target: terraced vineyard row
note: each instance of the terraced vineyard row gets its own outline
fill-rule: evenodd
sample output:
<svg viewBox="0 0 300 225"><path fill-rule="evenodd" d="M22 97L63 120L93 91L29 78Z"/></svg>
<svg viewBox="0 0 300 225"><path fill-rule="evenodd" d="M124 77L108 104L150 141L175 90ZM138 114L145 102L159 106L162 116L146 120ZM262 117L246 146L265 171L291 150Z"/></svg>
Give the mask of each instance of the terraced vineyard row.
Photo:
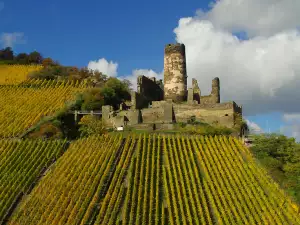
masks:
<svg viewBox="0 0 300 225"><path fill-rule="evenodd" d="M75 99L75 94L78 92L83 90L83 85L71 82L42 81L34 80L27 83L26 86L0 86L0 137L14 137L21 134L38 121L44 116L51 115L63 107L67 101L71 101Z"/></svg>
<svg viewBox="0 0 300 225"><path fill-rule="evenodd" d="M38 71L42 69L43 67L40 65L0 65L0 85L14 85L23 82L28 79L28 74L31 72Z"/></svg>
<svg viewBox="0 0 300 225"><path fill-rule="evenodd" d="M27 140L23 141L11 140L0 140L0 224L2 223L5 217L9 215L10 211L24 193L28 191L33 182L35 182L39 175L57 158L62 154L66 143L62 141L40 141Z"/></svg>
<svg viewBox="0 0 300 225"><path fill-rule="evenodd" d="M9 222L9 224L134 224L300 224L300 220L297 209L272 180L267 176L265 171L256 165L250 153L238 140L231 137L173 136L142 135L138 136L131 135L125 139L120 136L96 136L74 142L66 153L59 159L55 168L41 181L28 198L24 200Z"/></svg>

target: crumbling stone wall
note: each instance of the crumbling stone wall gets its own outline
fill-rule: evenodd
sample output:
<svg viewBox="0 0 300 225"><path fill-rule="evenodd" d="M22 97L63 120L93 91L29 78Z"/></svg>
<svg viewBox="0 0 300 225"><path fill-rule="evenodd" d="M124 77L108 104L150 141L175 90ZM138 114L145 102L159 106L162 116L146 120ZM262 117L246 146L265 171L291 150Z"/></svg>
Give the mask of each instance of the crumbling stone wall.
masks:
<svg viewBox="0 0 300 225"><path fill-rule="evenodd" d="M193 94L190 95L193 95L193 100L197 101L199 104L200 102L201 91L198 85L198 83L196 79L194 78L192 78L192 90Z"/></svg>
<svg viewBox="0 0 300 225"><path fill-rule="evenodd" d="M152 101L152 108L160 108L164 106L167 101L163 101L165 100L161 101Z"/></svg>
<svg viewBox="0 0 300 225"><path fill-rule="evenodd" d="M109 105L106 105L102 106L102 122L107 126L111 126L112 124L111 120L110 119L112 115L113 109L113 107Z"/></svg>
<svg viewBox="0 0 300 225"><path fill-rule="evenodd" d="M147 101L147 104L152 101L156 101L163 100L163 88L162 90L161 86L162 80L156 81L155 77L149 78L145 76L142 75L137 78L137 91L140 95L144 97L144 101Z"/></svg>
<svg viewBox="0 0 300 225"><path fill-rule="evenodd" d="M173 104L173 107L175 115L176 122L187 122L190 118L194 116L195 117L197 121L199 121L211 124L220 124L229 127L233 127L234 125L234 102L227 102L229 103L211 104L196 104L192 105L186 104Z"/></svg>
<svg viewBox="0 0 300 225"><path fill-rule="evenodd" d="M238 106L234 101L233 104L233 108L235 113L242 114L242 106Z"/></svg>
<svg viewBox="0 0 300 225"><path fill-rule="evenodd" d="M217 77L213 79L212 82L212 87L211 96L213 99L215 103L220 103L220 81L218 77Z"/></svg>
<svg viewBox="0 0 300 225"><path fill-rule="evenodd" d="M163 123L164 121L164 108L154 108L156 109L150 108L146 108L141 110L142 120L143 123Z"/></svg>
<svg viewBox="0 0 300 225"><path fill-rule="evenodd" d="M200 104L213 104L220 103L220 82L218 77L217 77L212 80L212 90L210 95L206 96L201 96L200 94Z"/></svg>
<svg viewBox="0 0 300 225"><path fill-rule="evenodd" d="M142 122L141 115L141 110L138 109L134 110L130 109L132 110L124 110L119 112L119 115L124 116L126 118L128 126L129 125L134 125L138 124Z"/></svg>
<svg viewBox="0 0 300 225"><path fill-rule="evenodd" d="M131 91L131 109L140 109L144 108L148 106L148 102L144 97L144 96L137 92L133 91Z"/></svg>
<svg viewBox="0 0 300 225"><path fill-rule="evenodd" d="M182 44L169 44L165 46L164 65L164 99L171 99L177 102L187 101L187 82L186 65L185 46Z"/></svg>
<svg viewBox="0 0 300 225"><path fill-rule="evenodd" d="M201 96L201 91L198 84L197 80L193 78L192 81L192 88L189 88L188 91L188 103L191 104L213 104L220 103L220 84L219 77L218 79L217 77L212 80L212 87L211 94L206 96Z"/></svg>

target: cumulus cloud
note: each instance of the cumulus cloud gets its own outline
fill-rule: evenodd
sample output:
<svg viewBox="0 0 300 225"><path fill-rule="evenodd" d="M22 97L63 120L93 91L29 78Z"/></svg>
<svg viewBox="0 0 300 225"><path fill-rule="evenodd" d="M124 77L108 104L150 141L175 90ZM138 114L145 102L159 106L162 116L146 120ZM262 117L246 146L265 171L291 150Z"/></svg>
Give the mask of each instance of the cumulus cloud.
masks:
<svg viewBox="0 0 300 225"><path fill-rule="evenodd" d="M248 120L246 120L246 122L248 126L251 133L256 133L254 134L263 133L263 129L256 123Z"/></svg>
<svg viewBox="0 0 300 225"><path fill-rule="evenodd" d="M280 130L282 131L280 132L287 136L292 137L293 137L298 141L300 141L300 124L292 124L288 126L282 126Z"/></svg>
<svg viewBox="0 0 300 225"><path fill-rule="evenodd" d="M294 113L292 114L284 114L283 116L283 120L286 122L300 122L300 113Z"/></svg>
<svg viewBox="0 0 300 225"><path fill-rule="evenodd" d="M118 70L118 63L112 61L108 62L105 58L102 58L97 61L90 61L88 64L88 69L95 70L97 70L109 76L110 77L117 77L122 80L127 79L132 85L131 89L132 88L133 90L137 90L137 77L141 75L143 75L149 77L154 77L158 80L163 78L163 72L158 73L150 69L134 69L130 75L120 76L119 77Z"/></svg>
<svg viewBox="0 0 300 225"><path fill-rule="evenodd" d="M300 141L300 113L290 113L292 114L286 113L288 114L284 114L282 118L285 123L285 125L280 128L281 132L288 136L292 136L292 137L296 138L296 140Z"/></svg>
<svg viewBox="0 0 300 225"><path fill-rule="evenodd" d="M294 137L297 141L300 141L300 122L298 121L299 122L288 123L283 126L280 127L280 132L285 135L290 137Z"/></svg>
<svg viewBox="0 0 300 225"><path fill-rule="evenodd" d="M95 70L99 70L97 71L101 72L106 75L112 77L116 77L118 73L117 72L118 67L118 63L116 63L112 61L108 62L105 58L102 58L97 61L90 61L88 64L88 69Z"/></svg>
<svg viewBox="0 0 300 225"><path fill-rule="evenodd" d="M141 75L143 75L149 77L154 77L157 79L155 80L163 79L163 72L158 73L150 69L136 69L134 70L133 70L131 75L127 75L122 77L124 79L126 79L130 81L132 85L132 89L135 90L137 90L137 77Z"/></svg>
<svg viewBox="0 0 300 225"><path fill-rule="evenodd" d="M0 43L1 43L3 47L12 47L17 44L22 44L26 43L25 36L24 38L24 33L16 32L12 33L2 33L0 37ZM1 3L0 6L1 8Z"/></svg>
<svg viewBox="0 0 300 225"><path fill-rule="evenodd" d="M299 99L300 93L299 87L300 83L300 34L296 29L292 30L285 30L283 25L277 29L284 30L267 37L257 36L242 41L222 26L216 24L217 12L222 21L224 11L216 8L228 4L235 9L239 8L238 15L229 10L227 17L234 16L233 21L240 21L240 17L244 17L245 24L253 24L252 20L247 21L249 15L252 19L252 14L256 16L255 7L252 11L247 7L243 7L238 4L253 5L256 0L231 1L223 0L217 2L210 11L204 14L180 19L178 25L174 30L177 42L184 43L186 47L187 71L189 79L187 84L191 85L191 78L196 78L198 82L203 94L209 94L211 87L211 80L215 77L219 77L221 85L221 100L226 101L233 100L243 105L245 115L254 115L258 113L266 113L272 111L278 111L289 113L300 111ZM274 25L270 22L267 26L273 29ZM269 6L274 4L269 2ZM294 22L293 27L297 25ZM245 26L242 29L247 30ZM300 4L296 3L295 7Z"/></svg>
<svg viewBox="0 0 300 225"><path fill-rule="evenodd" d="M218 28L225 29L231 32L235 32L244 31L252 37L257 35L270 36L282 31L297 28L300 24L300 0L226 0L219 0L213 2L211 5L211 10L204 12L198 9L197 18L201 20L209 20Z"/></svg>
<svg viewBox="0 0 300 225"><path fill-rule="evenodd" d="M184 43L186 47L188 85L191 86L191 78L196 78L203 94L209 94L211 90L211 82L214 77L219 77L221 85L221 102L234 100L243 107L244 116L249 116L276 111L287 114L300 113L300 34L297 29L300 22L300 1L296 0L221 0L214 3L208 12L198 11L195 17L181 18L174 30L177 42ZM117 75L117 63L108 63L104 58L96 62L90 62L89 67L98 69L105 73ZM162 73L157 73L151 70L137 70L124 77L132 82L135 90L137 76L143 74L147 76L153 76L162 78ZM232 32L244 32L251 34L247 40L240 39Z"/></svg>

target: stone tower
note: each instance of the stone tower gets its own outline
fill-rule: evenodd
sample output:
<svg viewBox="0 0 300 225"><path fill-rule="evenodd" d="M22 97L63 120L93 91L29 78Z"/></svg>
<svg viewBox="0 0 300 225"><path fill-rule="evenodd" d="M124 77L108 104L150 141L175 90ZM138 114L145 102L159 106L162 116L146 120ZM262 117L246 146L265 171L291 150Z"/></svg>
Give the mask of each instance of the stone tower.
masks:
<svg viewBox="0 0 300 225"><path fill-rule="evenodd" d="M220 103L220 81L218 77L217 77L213 79L212 82L212 88L211 95L213 99L213 102L216 103Z"/></svg>
<svg viewBox="0 0 300 225"><path fill-rule="evenodd" d="M175 102L187 101L187 82L186 63L185 48L184 44L169 44L165 46L164 59L164 100L171 99Z"/></svg>

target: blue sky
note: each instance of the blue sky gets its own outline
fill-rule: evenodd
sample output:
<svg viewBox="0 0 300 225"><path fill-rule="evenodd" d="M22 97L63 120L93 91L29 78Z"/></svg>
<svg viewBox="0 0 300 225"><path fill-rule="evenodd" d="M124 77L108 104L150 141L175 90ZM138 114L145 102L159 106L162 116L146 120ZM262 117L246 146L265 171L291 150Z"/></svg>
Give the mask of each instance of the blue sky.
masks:
<svg viewBox="0 0 300 225"><path fill-rule="evenodd" d="M163 49L166 43L174 43L176 38L187 46L188 76L196 77L204 94L208 94L211 80L214 76L219 76L221 81L221 92L226 100L233 100L240 104L247 103L244 113L247 119L256 124L263 129L278 132L282 126L287 126L287 121L283 119L284 115L297 114L300 108L291 107L297 105L289 97L290 103L284 108L280 107L281 102L285 102L286 96L292 96L299 88L291 89L300 76L300 64L292 61L300 58L300 51L294 51L300 42L300 38L297 33L287 32L299 27L299 15L300 5L298 0L290 0L294 4L273 5L272 1L266 1L262 4L260 0L245 0L243 5L237 0L226 1L222 0L211 8L208 7L210 0L196 1L161 0L143 1L134 0L130 1L105 1L89 0L85 1L57 0L42 1L36 0L0 0L0 34L6 33L10 34L21 33L24 37L13 42L13 49L18 53L36 50L40 52L46 57L50 57L65 65L72 65L80 67L87 66L89 62L104 59L118 64L117 71L118 76L131 76L134 82L133 70L140 70L146 73L150 69L152 74L159 77L163 68ZM271 12L277 7L283 14L279 15ZM275 94L270 94L276 86Z"/></svg>
<svg viewBox="0 0 300 225"><path fill-rule="evenodd" d="M150 68L159 71L163 70L163 48L166 43L173 42L175 37L172 30L176 27L180 17L193 15L198 7L206 7L208 2L194 1L190 1L186 4L181 1L163 1L159 0L145 1L132 0L130 1L109 1L89 0L85 1L57 0L42 1L38 0L4 0L5 6L0 15L0 30L6 32L23 32L27 41L25 45L17 45L13 48L18 52L24 51L28 52L36 49L45 55L58 60L64 65L86 66L90 60L95 60L99 58L104 57L108 60L116 61L120 64L119 69L119 74L130 74L133 68Z"/></svg>

